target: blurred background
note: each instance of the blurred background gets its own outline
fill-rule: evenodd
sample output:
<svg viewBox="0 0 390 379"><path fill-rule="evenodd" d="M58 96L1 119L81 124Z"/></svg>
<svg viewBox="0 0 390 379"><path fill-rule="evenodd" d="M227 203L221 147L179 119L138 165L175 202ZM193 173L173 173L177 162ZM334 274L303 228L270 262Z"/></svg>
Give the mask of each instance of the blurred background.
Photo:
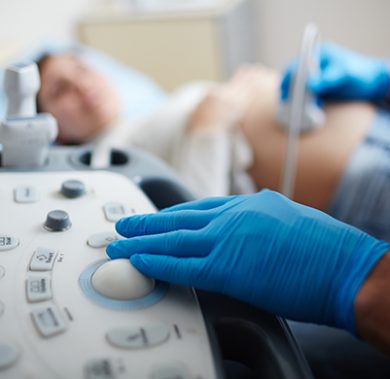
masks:
<svg viewBox="0 0 390 379"><path fill-rule="evenodd" d="M0 63L4 65L26 50L46 41L77 41L101 49L123 62L147 74L167 91L188 80L205 79L224 80L242 63L259 61L269 66L280 69L297 53L305 24L311 20L319 26L322 40L331 40L367 54L390 57L390 1L385 0L182 0L12 0L0 0Z"/></svg>

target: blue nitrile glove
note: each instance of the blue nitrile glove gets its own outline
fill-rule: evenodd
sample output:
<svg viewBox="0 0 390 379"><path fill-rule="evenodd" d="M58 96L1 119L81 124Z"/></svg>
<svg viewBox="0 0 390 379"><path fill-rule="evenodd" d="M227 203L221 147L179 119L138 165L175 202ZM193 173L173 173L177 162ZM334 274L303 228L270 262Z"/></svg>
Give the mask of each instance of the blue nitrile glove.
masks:
<svg viewBox="0 0 390 379"><path fill-rule="evenodd" d="M354 52L333 44L327 43L320 46L320 69L318 74L309 79L308 86L311 91L316 95L325 100L351 100L380 101L384 100L389 93L390 89L390 68L389 63L384 60L370 57ZM296 70L297 64L296 60L289 65L284 74L281 84L281 98L284 102L288 97L291 79Z"/></svg>
<svg viewBox="0 0 390 379"><path fill-rule="evenodd" d="M106 249L111 259L129 257L134 266L146 275L162 280L226 294L253 304L270 312L292 319L337 326L354 332L354 300L359 288L379 258L390 249L390 244L376 239L317 210L298 204L275 192L265 190L256 194L207 199L178 205L155 214L136 216L122 219L116 223L117 232L130 238L113 242Z"/></svg>

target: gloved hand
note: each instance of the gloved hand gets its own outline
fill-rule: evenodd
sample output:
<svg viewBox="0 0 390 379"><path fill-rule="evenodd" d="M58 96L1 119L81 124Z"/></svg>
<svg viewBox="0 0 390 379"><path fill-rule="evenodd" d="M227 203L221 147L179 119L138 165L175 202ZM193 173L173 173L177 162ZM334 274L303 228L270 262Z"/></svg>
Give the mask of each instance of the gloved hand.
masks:
<svg viewBox="0 0 390 379"><path fill-rule="evenodd" d="M133 216L119 220L116 225L117 231L128 239L112 242L107 248L107 253L112 259L128 257L137 269L148 276L182 285L223 293L253 304L270 312L292 319L337 326L354 332L354 300L359 288L379 258L390 249L390 244L378 240L321 212L294 202L275 192L265 190L256 194L207 199L183 204L149 215Z"/></svg>
<svg viewBox="0 0 390 379"><path fill-rule="evenodd" d="M320 69L317 75L310 79L308 83L309 89L316 95L325 100L358 100L373 101L384 100L389 93L390 89L390 63L380 59L365 56L338 46L333 44L323 44L320 48ZM291 78L296 72L297 62L293 61L288 67L283 76L281 84L281 98L283 102L288 98L290 87Z"/></svg>

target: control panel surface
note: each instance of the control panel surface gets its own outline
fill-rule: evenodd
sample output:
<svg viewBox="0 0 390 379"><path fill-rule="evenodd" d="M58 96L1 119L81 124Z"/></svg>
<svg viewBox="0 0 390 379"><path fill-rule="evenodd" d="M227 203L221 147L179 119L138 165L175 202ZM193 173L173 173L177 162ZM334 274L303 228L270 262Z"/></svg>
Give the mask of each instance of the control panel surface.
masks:
<svg viewBox="0 0 390 379"><path fill-rule="evenodd" d="M121 238L115 231L115 223L119 218L136 214L155 212L155 207L137 186L123 175L106 171L65 171L61 172L1 172L0 180L0 377L9 379L60 378L115 379L127 378L148 379L210 379L218 377L206 327L193 289L179 287L146 278L131 277L126 283L138 288L129 295L116 289L117 283L105 282L107 275L102 268L109 262L104 249L110 241ZM122 276L126 277L128 268L119 264Z"/></svg>

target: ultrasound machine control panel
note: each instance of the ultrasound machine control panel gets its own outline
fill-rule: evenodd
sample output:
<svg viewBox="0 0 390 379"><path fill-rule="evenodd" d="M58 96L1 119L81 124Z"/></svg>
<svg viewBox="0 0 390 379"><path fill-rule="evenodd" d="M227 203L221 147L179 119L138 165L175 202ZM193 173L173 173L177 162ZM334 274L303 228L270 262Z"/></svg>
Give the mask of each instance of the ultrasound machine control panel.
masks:
<svg viewBox="0 0 390 379"><path fill-rule="evenodd" d="M0 377L15 378L84 378L93 379L133 378L167 379L172 378L217 378L204 321L192 289L168 285L145 277L133 268L128 260L108 261L103 250L109 242L119 238L114 229L114 222L125 215L155 212L155 207L133 183L121 175L109 172L2 173L0 184L0 207L2 215L0 219Z"/></svg>

